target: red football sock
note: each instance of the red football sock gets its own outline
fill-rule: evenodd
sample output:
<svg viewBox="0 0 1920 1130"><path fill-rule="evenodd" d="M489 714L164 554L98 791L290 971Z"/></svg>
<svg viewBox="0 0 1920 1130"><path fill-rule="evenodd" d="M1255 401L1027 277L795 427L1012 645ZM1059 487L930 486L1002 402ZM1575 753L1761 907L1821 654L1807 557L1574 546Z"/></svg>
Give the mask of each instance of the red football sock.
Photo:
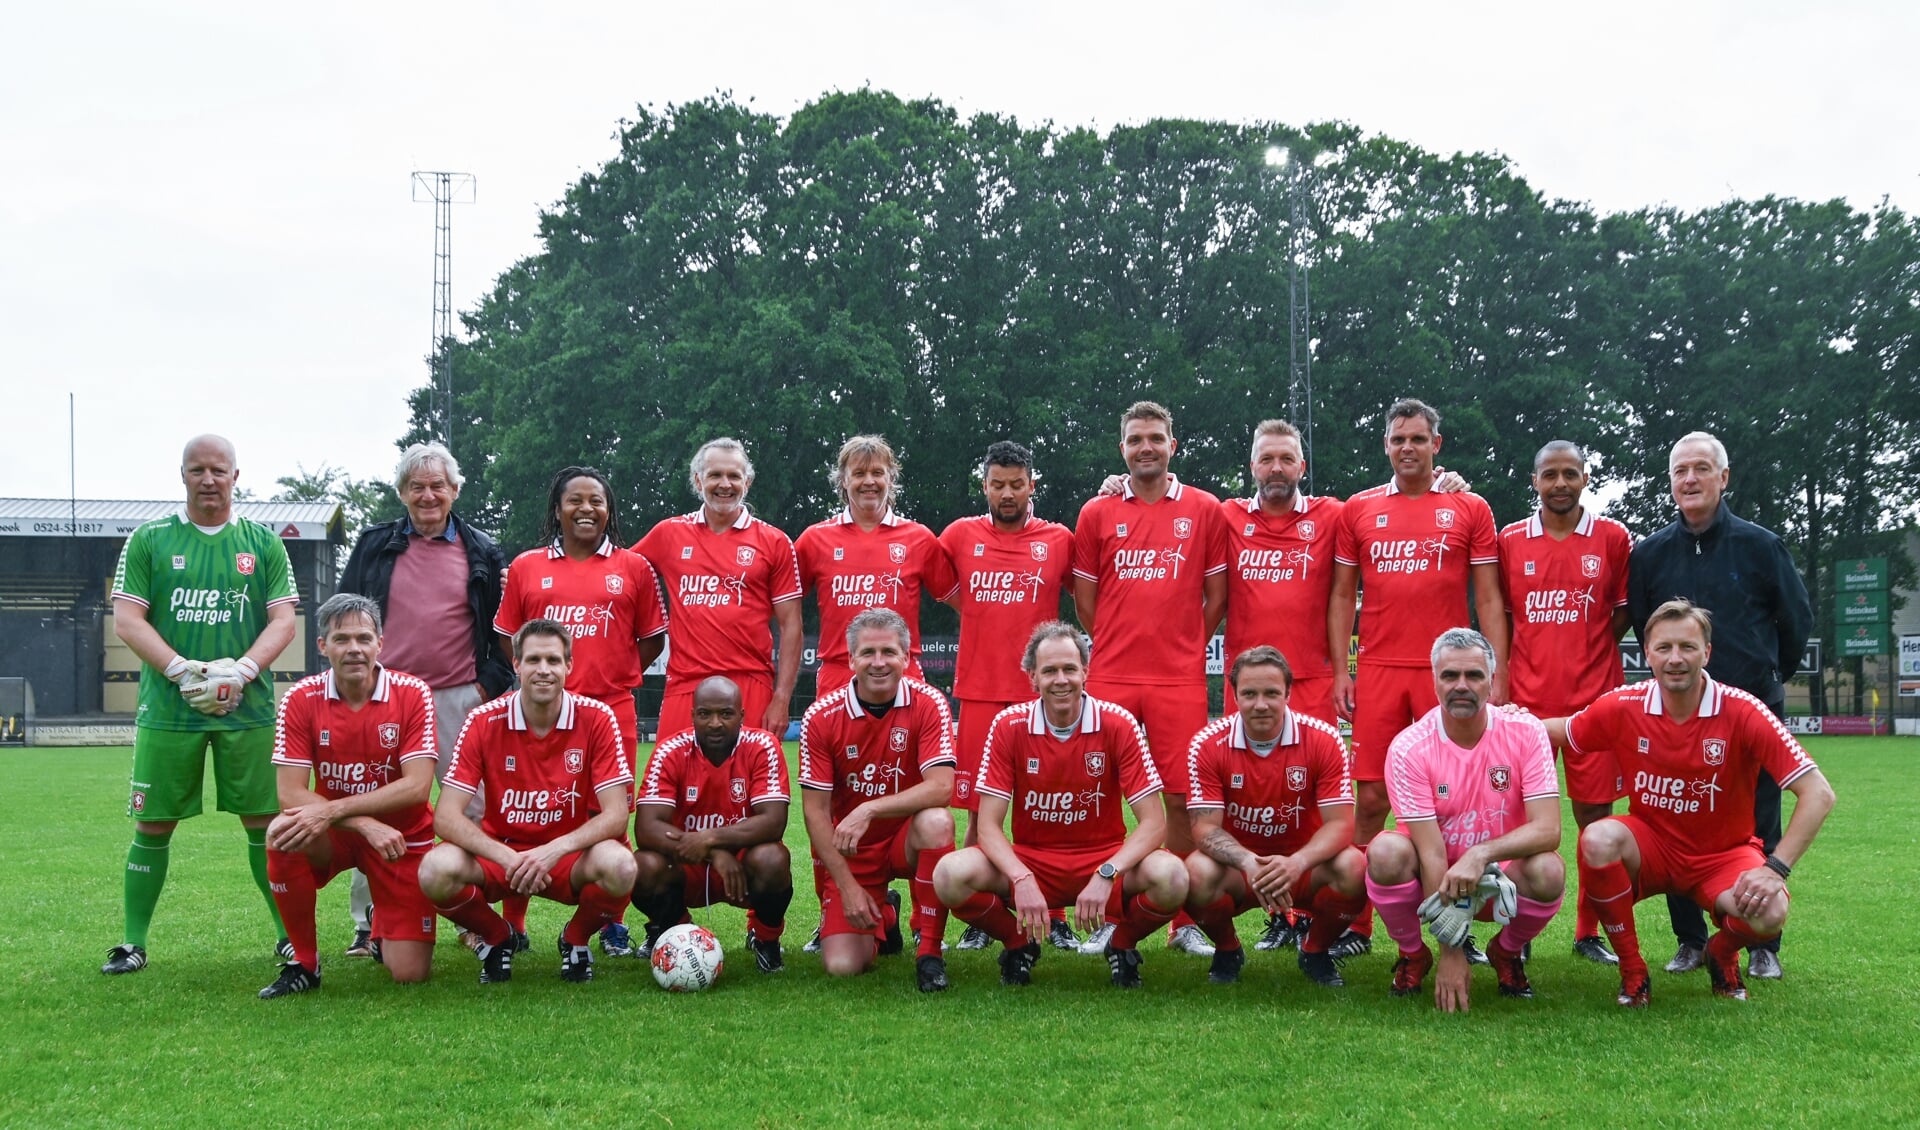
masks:
<svg viewBox="0 0 1920 1130"><path fill-rule="evenodd" d="M303 853L268 850L266 856L270 891L294 951L294 959L309 970L317 971L319 967L315 914L316 884L309 859Z"/></svg>
<svg viewBox="0 0 1920 1130"><path fill-rule="evenodd" d="M528 896L510 894L501 901L501 914L514 932L527 933L527 911L530 900Z"/></svg>
<svg viewBox="0 0 1920 1130"><path fill-rule="evenodd" d="M1731 914L1716 916L1724 933L1736 944L1735 949L1748 949L1772 940L1779 934L1765 935L1756 933L1743 919Z"/></svg>
<svg viewBox="0 0 1920 1130"><path fill-rule="evenodd" d="M1575 939L1600 936L1601 930L1597 916L1582 890L1577 886L1576 895L1576 912Z"/></svg>
<svg viewBox="0 0 1920 1130"><path fill-rule="evenodd" d="M445 903L435 902L436 908L441 915L458 926L478 936L488 945L498 945L507 941L513 930L506 919L486 904L477 885L468 885L457 892Z"/></svg>
<svg viewBox="0 0 1920 1130"><path fill-rule="evenodd" d="M596 883L588 883L580 890L577 909L563 928L561 938L571 946L586 946L596 932L615 918L621 906L627 901L625 897L612 894Z"/></svg>
<svg viewBox="0 0 1920 1130"><path fill-rule="evenodd" d="M989 892L975 892L960 904L951 908L951 912L966 922L981 929L991 937L1012 948L1019 948L1027 944L1029 939L1023 934L1013 913L999 897Z"/></svg>
<svg viewBox="0 0 1920 1130"><path fill-rule="evenodd" d="M1125 901L1121 916L1114 922L1115 928L1110 944L1115 949L1136 949L1140 938L1150 934L1164 923L1170 923L1185 913L1181 908L1164 909L1156 906L1141 893Z"/></svg>
<svg viewBox="0 0 1920 1130"><path fill-rule="evenodd" d="M1056 907L1049 910L1049 922L1062 922L1066 921L1065 909Z"/></svg>
<svg viewBox="0 0 1920 1130"><path fill-rule="evenodd" d="M1369 904L1364 896L1347 897L1341 895L1331 887L1322 887L1312 898L1312 922L1305 938L1300 943L1301 952L1325 952L1348 929L1355 919Z"/></svg>
<svg viewBox="0 0 1920 1130"><path fill-rule="evenodd" d="M1218 949L1228 950L1241 949L1241 944L1233 921L1235 901L1231 895L1221 894L1194 916L1194 921Z"/></svg>
<svg viewBox="0 0 1920 1130"><path fill-rule="evenodd" d="M1617 862L1602 866L1591 865L1582 858L1579 863L1579 888L1583 900L1591 904L1605 934L1619 959L1623 984L1647 975L1647 967L1639 947L1634 916L1634 900L1632 879L1623 863Z"/></svg>
<svg viewBox="0 0 1920 1130"><path fill-rule="evenodd" d="M934 867L955 849L949 846L944 848L921 849L917 856L914 875L910 883L910 896L914 925L919 929L919 939L915 957L941 956L949 914L948 910L935 891L933 884Z"/></svg>

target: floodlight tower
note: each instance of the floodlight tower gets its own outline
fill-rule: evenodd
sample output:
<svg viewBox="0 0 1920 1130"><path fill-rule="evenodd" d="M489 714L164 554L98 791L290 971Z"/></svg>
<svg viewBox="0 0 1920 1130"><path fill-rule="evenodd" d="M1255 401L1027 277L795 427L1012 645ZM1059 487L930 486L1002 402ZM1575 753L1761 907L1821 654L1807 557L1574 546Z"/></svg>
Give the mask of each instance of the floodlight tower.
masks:
<svg viewBox="0 0 1920 1130"><path fill-rule="evenodd" d="M435 405L442 424L442 442L452 448L454 404L451 346L452 341L451 306L451 208L454 203L473 203L477 195L477 185L473 174L441 171L415 171L412 175L412 197L415 202L430 200L436 205L435 223L432 343L430 357Z"/></svg>
<svg viewBox="0 0 1920 1130"><path fill-rule="evenodd" d="M1279 171L1288 195L1289 212L1287 250L1289 285L1289 420L1302 430L1307 463L1306 492L1311 494L1314 469L1313 444L1309 265L1306 256L1306 229L1308 213L1308 183L1313 167L1324 162L1296 160L1285 147L1268 147L1265 156L1267 165Z"/></svg>

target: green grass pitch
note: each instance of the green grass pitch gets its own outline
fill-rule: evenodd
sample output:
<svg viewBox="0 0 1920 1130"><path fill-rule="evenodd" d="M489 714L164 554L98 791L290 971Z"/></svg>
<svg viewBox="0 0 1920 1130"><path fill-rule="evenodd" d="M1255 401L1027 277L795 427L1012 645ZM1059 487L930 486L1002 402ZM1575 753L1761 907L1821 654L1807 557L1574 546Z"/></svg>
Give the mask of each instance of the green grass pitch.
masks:
<svg viewBox="0 0 1920 1130"><path fill-rule="evenodd" d="M1816 739L1808 743L1840 796L1834 817L1796 874L1783 982L1756 984L1746 1005L1712 999L1704 975L1656 976L1651 1010L1629 1015L1614 1007L1615 974L1572 957L1570 905L1536 945L1531 1003L1499 999L1489 971L1477 970L1470 1015L1438 1016L1429 998L1389 999L1390 943L1346 966L1347 989L1327 992L1303 981L1289 953L1252 953L1239 986L1208 986L1204 962L1145 944L1144 991L1112 991L1101 960L1048 951L1027 990L1001 988L992 952L950 954L951 991L930 997L914 992L910 954L857 981L831 982L800 949L818 913L803 871L788 931L788 970L761 977L744 952L740 911L697 912L729 947L728 970L714 991L680 998L657 990L644 963L601 959L591 985L560 983L552 943L566 911L535 900L532 946L508 986L478 986L475 964L444 923L431 984L395 987L374 964L328 957L320 993L264 1003L253 996L275 973L266 914L247 875L241 833L232 817L212 814L181 826L144 973L109 979L95 971L120 930L126 750L29 750L0 752L0 853L9 896L0 919L5 974L0 975L0 1126L328 1126L1141 1125L1441 1124L1460 1125L1913 1125L1920 1102L1920 966L1914 955L1915 808L1920 807L1920 739ZM343 881L321 893L322 954L337 955L348 939ZM1639 924L1651 959L1669 956L1663 906L1643 902ZM803 870L805 836L796 811L787 837Z"/></svg>

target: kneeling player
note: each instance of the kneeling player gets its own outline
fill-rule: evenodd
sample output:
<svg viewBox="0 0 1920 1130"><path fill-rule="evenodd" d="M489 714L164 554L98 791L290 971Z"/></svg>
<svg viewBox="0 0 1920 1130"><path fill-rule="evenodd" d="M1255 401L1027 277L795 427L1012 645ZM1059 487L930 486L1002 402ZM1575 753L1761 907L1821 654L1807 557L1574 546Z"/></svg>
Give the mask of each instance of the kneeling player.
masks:
<svg viewBox="0 0 1920 1130"><path fill-rule="evenodd" d="M779 738L767 731L743 727L742 695L737 683L717 675L698 684L692 699L694 727L657 744L638 790L634 828L636 875L632 902L648 917L646 951L666 928L687 920L686 908L722 901L748 910L748 943L763 974L784 968L780 938L793 892L790 855L782 840L789 813L788 772Z"/></svg>
<svg viewBox="0 0 1920 1130"><path fill-rule="evenodd" d="M1330 987L1344 984L1328 948L1364 907L1364 857L1352 845L1354 806L1344 750L1336 730L1325 722L1290 711L1291 669L1279 649L1261 644L1236 656L1228 675L1239 712L1213 722L1196 736L1189 750L1190 800L1196 849L1185 861L1190 882L1186 908L1216 946L1208 979L1216 983L1236 982L1245 957L1233 917L1256 906L1279 915L1296 905L1312 910L1312 924L1299 944L1299 967L1311 980Z"/></svg>
<svg viewBox="0 0 1920 1130"><path fill-rule="evenodd" d="M1582 896L1591 902L1619 957L1621 1006L1646 1007L1651 985L1635 931L1633 903L1659 893L1684 895L1711 911L1722 926L1705 947L1706 962L1716 995L1745 1000L1738 952L1779 936L1788 915L1787 879L1835 803L1832 788L1796 740L1756 697L1714 681L1704 670L1711 653L1711 624L1707 612L1682 599L1664 603L1649 616L1644 643L1654 679L1610 692L1570 719L1549 721L1549 729L1580 753L1611 758L1628 801L1628 814L1597 820L1582 831L1578 848ZM1763 853L1752 835L1753 795L1762 769L1797 797L1792 816L1772 854ZM1617 798L1588 795L1574 799L1595 804Z"/></svg>
<svg viewBox="0 0 1920 1130"><path fill-rule="evenodd" d="M821 905L822 965L831 976L853 976L872 970L877 955L901 950L898 895L885 888L894 878L910 878L917 925L916 980L920 992L942 991L948 986L942 949L947 913L931 886L935 866L954 848L954 824L948 808L954 761L948 708L940 690L904 676L912 646L906 621L889 609L870 609L854 617L847 630L854 680L813 704L803 717L800 742L804 815Z"/></svg>
<svg viewBox="0 0 1920 1130"><path fill-rule="evenodd" d="M435 910L418 889L417 870L433 839L433 817L428 805L436 753L431 689L416 677L383 668L377 661L382 640L379 606L364 596L342 593L327 600L316 613L318 647L331 669L295 684L280 703L274 755L281 811L267 829L267 869L272 893L295 953L274 983L259 992L265 1000L320 987L315 918L316 891L339 873L356 868L366 875L374 897L373 937L379 940L381 959L397 983L427 981L435 932Z"/></svg>
<svg viewBox="0 0 1920 1130"><path fill-rule="evenodd" d="M1138 722L1123 709L1084 694L1088 651L1076 628L1055 620L1039 626L1030 638L1022 662L1041 698L1001 712L990 728L977 780L979 842L948 857L934 876L939 895L955 913L1005 945L999 959L1003 984L1027 985L1047 933L1050 908L1072 906L1080 929L1094 932L1110 921L1115 926L1104 950L1114 985L1127 989L1140 986L1138 940L1172 919L1186 899L1188 873L1177 856L1158 848L1166 829L1160 781ZM1136 827L1128 833L1120 800L1134 813ZM1013 814L1011 843L1004 825L1010 808Z"/></svg>
<svg viewBox="0 0 1920 1130"><path fill-rule="evenodd" d="M1463 946L1470 934L1475 899L1499 891L1494 905L1481 909L1505 924L1486 950L1503 996L1532 997L1524 966L1523 948L1551 921L1563 898L1565 867L1559 855L1561 812L1552 749L1544 726L1530 715L1489 709L1495 659L1492 647L1480 633L1457 627L1439 635L1430 653L1438 705L1393 740L1386 759L1386 784L1397 827L1372 841L1368 853L1367 893L1401 952L1393 970L1392 995L1417 993L1435 958L1419 936L1423 918L1442 947L1434 997L1441 1011L1467 1011L1470 964Z"/></svg>
<svg viewBox="0 0 1920 1130"><path fill-rule="evenodd" d="M563 690L571 665L571 638L563 624L542 618L527 621L513 636L513 662L522 688L476 708L467 719L450 762L435 813L435 827L443 841L420 863L420 887L445 917L480 937L481 984L510 980L513 954L510 924L488 905L511 894L542 896L578 908L560 935L561 977L579 983L593 977L589 938L623 909L634 882L635 862L624 842L632 778L618 724L610 707ZM465 806L476 793L484 796L485 810L478 825L465 814Z"/></svg>

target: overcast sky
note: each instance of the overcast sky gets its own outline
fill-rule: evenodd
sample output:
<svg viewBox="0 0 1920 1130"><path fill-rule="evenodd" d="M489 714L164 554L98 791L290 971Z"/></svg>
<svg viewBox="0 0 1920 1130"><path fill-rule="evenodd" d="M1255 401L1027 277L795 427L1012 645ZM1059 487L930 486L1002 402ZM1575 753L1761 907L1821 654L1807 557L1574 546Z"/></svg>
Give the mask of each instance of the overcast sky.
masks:
<svg viewBox="0 0 1920 1130"><path fill-rule="evenodd" d="M638 102L662 106L725 91L783 116L827 90L872 87L1038 122L1105 127L1158 117L1349 122L1441 152L1499 151L1541 191L1611 211L1663 203L1690 208L1771 194L1920 208L1920 14L1913 2L1189 4L905 3L224 5L76 2L16 6L0 46L0 383L6 405L0 495L63 497L68 493L68 393L77 396L79 497L174 498L181 442L208 429L236 440L244 484L270 494L274 477L327 464L385 479L406 420L405 393L424 382L431 326L432 206L409 199L414 169L464 170L477 176L477 200L453 214L454 301L466 309L512 261L533 251L537 211L613 153L612 133Z"/></svg>

